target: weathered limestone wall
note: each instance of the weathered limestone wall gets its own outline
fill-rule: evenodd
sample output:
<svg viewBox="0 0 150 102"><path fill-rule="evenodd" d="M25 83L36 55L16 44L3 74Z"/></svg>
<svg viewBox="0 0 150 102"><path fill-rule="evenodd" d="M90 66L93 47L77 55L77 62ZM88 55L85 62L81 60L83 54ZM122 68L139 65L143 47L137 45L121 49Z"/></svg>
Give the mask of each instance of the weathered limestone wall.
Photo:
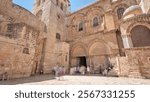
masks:
<svg viewBox="0 0 150 102"><path fill-rule="evenodd" d="M134 48L131 37L131 31L135 26L139 25L146 26L149 30L150 15L146 14L142 14L128 19L123 19L118 17L123 15L121 10L118 14L118 9L121 8L125 10L130 6L138 4L137 0L100 0L93 4L71 14L70 15L69 8L70 4L69 0L49 0L36 0L33 11L34 15L30 12L24 8L12 3L12 0L0 0L0 66L0 76L6 72L11 78L16 78L25 77L39 73L50 73L53 67L58 63L66 68L67 73L69 70L69 59L71 66L75 66L79 63L80 57L86 57L86 64L95 68L101 66L103 72L110 62L115 65L113 70L108 75L115 76L124 76L140 78L145 77L150 79L150 58L149 47ZM149 12L149 0L141 0L141 4L143 9L145 13ZM123 40L126 56L122 57L119 57L123 47L122 45L121 35ZM93 23L95 16L98 21L98 25L94 27ZM79 30L79 25L82 21L83 25L83 29Z"/></svg>
<svg viewBox="0 0 150 102"><path fill-rule="evenodd" d="M118 17L118 11L116 11L120 8L123 8L125 10L129 7L133 5L137 5L138 3L137 4L136 0L115 0L115 2L112 2L111 9L114 20L115 26L116 29L120 29L120 24L122 21L122 17L120 20Z"/></svg>
<svg viewBox="0 0 150 102"><path fill-rule="evenodd" d="M30 47L30 54L23 54L23 52L24 46L23 46L19 44L15 42L17 41L11 41L10 39L4 38L0 38L0 48L1 46L0 53L0 75L6 73L7 71L7 75L8 74L10 78L14 78L27 77L31 75L33 61L34 55L34 50L33 48L31 49ZM9 42L6 42L6 40L9 40Z"/></svg>
<svg viewBox="0 0 150 102"><path fill-rule="evenodd" d="M13 18L13 21L24 22L28 25L37 29L42 30L40 31L44 30L44 26L45 24L41 22L41 21L36 18L38 17L36 17L30 12L24 8L20 7L19 5L13 4L10 2L11 3L6 3L11 0L6 1L8 0L0 0L1 4L0 2L1 6L0 7L1 7L0 12L9 17Z"/></svg>
<svg viewBox="0 0 150 102"><path fill-rule="evenodd" d="M43 23L36 17L30 12L23 8L15 4L13 4L11 0L1 0L0 3L0 48L1 46L0 53L0 76L5 73L7 73L8 74L10 78L14 78L27 77L31 75L32 74L36 74L36 71L39 72L39 69L36 68L40 65L38 63L37 66L34 66L34 64L37 60L39 63L42 55L42 50L43 42L42 42L45 37L45 33L44 30L45 24Z"/></svg>
<svg viewBox="0 0 150 102"><path fill-rule="evenodd" d="M109 0L105 0L107 1L99 1L91 5L76 12L72 14L67 17L67 21L68 29L67 28L68 33L67 40L70 41L71 50L70 55L71 53L70 60L71 66L77 66L79 59L78 57L82 57L85 56L87 61L87 65L92 67L103 66L102 69L103 71L107 66L107 65L109 62L109 58L113 57L119 54L118 48L118 44L116 36L116 32L115 28L114 21L111 10L111 4ZM96 17L98 17L99 21L99 25L95 27L93 27L93 19ZM79 23L82 22L84 23L83 31L79 31Z"/></svg>
<svg viewBox="0 0 150 102"><path fill-rule="evenodd" d="M129 73L130 66L129 63L128 57L118 57L117 59L119 72L119 76L124 77L128 77Z"/></svg>
<svg viewBox="0 0 150 102"><path fill-rule="evenodd" d="M150 78L150 48L148 47L143 48L145 47L141 48L135 48L125 49L126 55L128 56L124 57L118 57L118 62L119 72L119 76L127 77L142 78Z"/></svg>
<svg viewBox="0 0 150 102"><path fill-rule="evenodd" d="M68 13L69 13L68 9L69 5L69 1L67 0L66 1L62 0L58 0L58 5L56 1L57 0L45 0L45 2L40 3L40 5L37 3L41 0L36 0L36 2L34 6L33 12L39 19L45 23L47 27L47 31L46 38L47 38L45 42L44 49L44 57L42 59L44 63L42 69L43 67L44 73L50 73L53 67L59 62L62 62L59 64L68 68L69 67L69 63L63 63L63 61L57 61L58 58L56 53L60 52L59 51L60 50L63 50L63 43L61 44L60 49L59 48L57 52L56 49L58 45L57 44L59 41L60 43L65 41L66 39L66 22L65 18ZM55 38L57 33L60 37L60 39ZM61 3L63 3L63 9L61 9ZM65 57L64 55L62 59L65 59ZM65 55L66 51L65 54L63 51L62 55L64 53ZM68 62L70 61L68 60L67 60ZM70 49L66 50L67 51ZM69 52L68 55L69 57ZM68 65L65 65L66 64Z"/></svg>
<svg viewBox="0 0 150 102"><path fill-rule="evenodd" d="M126 51L128 58L130 62L129 63L131 67L131 69L129 69L129 76L133 76L136 77L136 74L138 76L140 72L141 76L148 78L150 78L150 48L148 47L143 48L145 47L142 48L138 48L128 49Z"/></svg>
<svg viewBox="0 0 150 102"><path fill-rule="evenodd" d="M40 61L42 46L43 46L41 41L39 44L38 40L39 41L43 39L43 37L41 38L37 35L42 35L28 28L30 27L27 26L23 26L22 32L20 33L15 33L18 38L14 38L14 36L8 36L7 33L9 32L3 33L4 34L0 36L0 47L1 45L0 53L1 57L0 55L1 74L5 73L6 71L10 76L10 78L18 78L22 77L29 76L31 75L31 71L36 72L32 74L34 74L37 72L33 71L33 68L36 68L32 65L36 62L34 61ZM29 34L27 30L30 30L30 32ZM34 69L36 70L40 71L38 69ZM4 35L5 34L7 35Z"/></svg>
<svg viewBox="0 0 150 102"><path fill-rule="evenodd" d="M123 21L120 28L121 28L122 36L123 41L125 50L126 56L125 58L119 58L120 60L120 64L121 76L125 76L137 78L143 78L141 77L149 78L149 64L148 60L149 54L149 48L144 47L140 46L139 48L136 48L133 43L132 36L132 29L140 25L140 26L145 27L148 29L150 28L149 22L149 18L150 16L145 14L138 14L137 16L129 18ZM144 32L140 34L144 34L148 32L145 30L137 29L137 32ZM145 40L147 39L146 37L144 38L140 38L139 42L145 39ZM144 35L142 36L144 37ZM137 44L139 44L138 42Z"/></svg>
<svg viewBox="0 0 150 102"><path fill-rule="evenodd" d="M67 40L69 40L69 41L74 39L75 38L81 37L81 36L94 34L98 32L102 32L105 28L106 27L105 18L105 14L104 12L109 8L110 4L106 2L107 3L101 2L97 2L87 7L73 13L67 17L67 23L68 27L67 32L68 30L68 36ZM95 27L93 27L93 21L94 17L98 17L99 21L98 20L99 25ZM79 24L82 20L84 24L84 30L79 32L78 30L79 28ZM110 24L111 26L111 23Z"/></svg>
<svg viewBox="0 0 150 102"><path fill-rule="evenodd" d="M55 45L55 52L56 60L54 60L62 66L64 66L66 74L67 73L69 72L69 66L68 68L69 63L69 59L70 61L69 56L70 52L69 51L70 47L68 43L64 42L57 42Z"/></svg>
<svg viewBox="0 0 150 102"><path fill-rule="evenodd" d="M121 35L123 40L124 48L132 48L133 47L133 43L131 37L131 31L134 27L139 26L137 25L148 27L146 28L150 29L150 23L149 25L150 19L150 15L148 14L143 14L130 18L126 19L128 20L123 21L120 27L121 31Z"/></svg>

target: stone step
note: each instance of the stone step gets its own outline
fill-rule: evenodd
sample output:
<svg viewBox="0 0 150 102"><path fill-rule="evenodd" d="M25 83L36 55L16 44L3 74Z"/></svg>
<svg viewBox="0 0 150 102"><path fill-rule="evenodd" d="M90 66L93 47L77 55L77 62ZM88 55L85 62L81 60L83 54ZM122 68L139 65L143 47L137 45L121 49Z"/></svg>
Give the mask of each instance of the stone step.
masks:
<svg viewBox="0 0 150 102"><path fill-rule="evenodd" d="M139 71L128 71L131 73L139 73Z"/></svg>
<svg viewBox="0 0 150 102"><path fill-rule="evenodd" d="M139 71L139 69L131 69L128 71Z"/></svg>
<svg viewBox="0 0 150 102"><path fill-rule="evenodd" d="M136 76L134 75L130 75L127 77L134 78L146 78L140 75Z"/></svg>
<svg viewBox="0 0 150 102"><path fill-rule="evenodd" d="M139 69L135 68L133 68L129 70L129 77L134 78L145 78L143 77L142 76Z"/></svg>

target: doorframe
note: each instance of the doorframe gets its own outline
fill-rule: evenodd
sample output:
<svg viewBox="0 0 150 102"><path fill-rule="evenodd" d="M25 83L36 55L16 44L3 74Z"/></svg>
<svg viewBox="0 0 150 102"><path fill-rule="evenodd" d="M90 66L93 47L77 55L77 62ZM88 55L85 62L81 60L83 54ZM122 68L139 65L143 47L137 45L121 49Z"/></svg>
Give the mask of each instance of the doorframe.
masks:
<svg viewBox="0 0 150 102"><path fill-rule="evenodd" d="M86 59L85 60L84 64L85 62L85 67L89 66L87 64L87 57L85 56L79 56L81 57L77 57L77 65L81 66L81 61L80 63L81 59L82 58Z"/></svg>

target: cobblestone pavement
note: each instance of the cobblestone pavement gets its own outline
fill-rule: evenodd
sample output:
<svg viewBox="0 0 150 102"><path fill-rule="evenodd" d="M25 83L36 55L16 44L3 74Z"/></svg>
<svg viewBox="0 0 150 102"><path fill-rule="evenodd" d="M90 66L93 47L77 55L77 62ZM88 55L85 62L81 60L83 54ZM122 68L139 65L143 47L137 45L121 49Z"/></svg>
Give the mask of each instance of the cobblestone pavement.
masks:
<svg viewBox="0 0 150 102"><path fill-rule="evenodd" d="M97 76L99 75L95 76L73 76L67 75L63 77L64 79L60 81L54 78L54 76L50 75L37 75L39 76L35 76L28 78L15 79L7 81L0 81L0 85L150 85L150 79L137 79L131 78L115 77L111 77Z"/></svg>

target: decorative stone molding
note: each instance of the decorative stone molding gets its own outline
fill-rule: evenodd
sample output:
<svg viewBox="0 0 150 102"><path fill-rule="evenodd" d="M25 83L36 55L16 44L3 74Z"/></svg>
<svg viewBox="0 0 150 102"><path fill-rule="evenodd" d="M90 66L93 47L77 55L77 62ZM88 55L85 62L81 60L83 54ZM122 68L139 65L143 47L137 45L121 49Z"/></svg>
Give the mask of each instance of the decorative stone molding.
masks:
<svg viewBox="0 0 150 102"><path fill-rule="evenodd" d="M140 21L145 22L150 22L150 14L143 14L138 16L130 18L129 18L124 21L122 21L122 24L134 22L142 22Z"/></svg>

